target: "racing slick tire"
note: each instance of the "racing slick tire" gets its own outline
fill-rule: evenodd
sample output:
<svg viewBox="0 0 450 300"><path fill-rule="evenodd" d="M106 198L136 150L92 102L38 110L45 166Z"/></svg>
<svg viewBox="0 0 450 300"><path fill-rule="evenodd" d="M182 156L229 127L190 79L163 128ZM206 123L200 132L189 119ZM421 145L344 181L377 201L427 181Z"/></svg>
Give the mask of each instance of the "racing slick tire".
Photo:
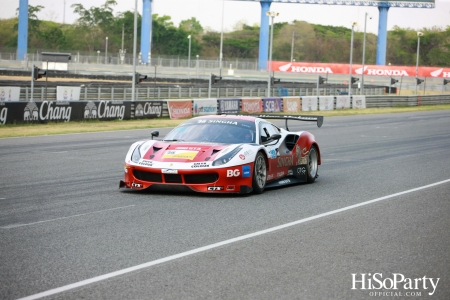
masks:
<svg viewBox="0 0 450 300"><path fill-rule="evenodd" d="M253 192L257 194L259 194L263 193L266 183L266 171L267 173L266 164L266 160L264 155L260 152L257 153L254 164L254 169L252 182Z"/></svg>
<svg viewBox="0 0 450 300"><path fill-rule="evenodd" d="M316 147L315 146L311 146L308 156L307 175L307 182L309 183L313 183L318 176L318 152Z"/></svg>

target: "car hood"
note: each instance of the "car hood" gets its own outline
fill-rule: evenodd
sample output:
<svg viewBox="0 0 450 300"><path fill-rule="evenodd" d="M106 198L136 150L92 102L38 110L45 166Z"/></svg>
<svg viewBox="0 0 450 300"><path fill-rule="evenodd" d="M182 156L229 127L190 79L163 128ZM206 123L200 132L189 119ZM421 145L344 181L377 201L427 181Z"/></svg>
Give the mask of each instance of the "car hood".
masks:
<svg viewBox="0 0 450 300"><path fill-rule="evenodd" d="M144 159L162 162L198 162L213 161L218 157L234 149L239 144L218 144L175 142L170 142L158 141L150 144L145 143L141 146L141 150L146 153L143 156Z"/></svg>

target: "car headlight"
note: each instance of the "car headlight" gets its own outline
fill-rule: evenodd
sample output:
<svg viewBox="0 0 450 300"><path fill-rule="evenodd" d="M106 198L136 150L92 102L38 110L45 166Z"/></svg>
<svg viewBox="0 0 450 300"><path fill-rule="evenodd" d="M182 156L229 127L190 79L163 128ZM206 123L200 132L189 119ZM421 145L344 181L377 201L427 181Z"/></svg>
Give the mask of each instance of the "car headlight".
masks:
<svg viewBox="0 0 450 300"><path fill-rule="evenodd" d="M141 158L140 147L141 146L139 146L135 148L131 157L131 161L137 163L138 163Z"/></svg>
<svg viewBox="0 0 450 300"><path fill-rule="evenodd" d="M224 155L217 159L212 163L212 166L219 166L228 163L241 149L242 151L242 147L238 147Z"/></svg>

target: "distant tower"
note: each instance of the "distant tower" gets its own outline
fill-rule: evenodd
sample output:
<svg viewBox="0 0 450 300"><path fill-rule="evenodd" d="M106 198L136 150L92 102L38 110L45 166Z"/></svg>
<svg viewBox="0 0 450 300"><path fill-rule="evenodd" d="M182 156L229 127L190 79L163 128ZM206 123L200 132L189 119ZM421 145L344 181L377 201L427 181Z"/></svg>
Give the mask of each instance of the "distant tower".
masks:
<svg viewBox="0 0 450 300"><path fill-rule="evenodd" d="M150 63L151 47L151 40L152 18L152 0L143 0L143 12L142 16L141 35L141 45L142 63Z"/></svg>
<svg viewBox="0 0 450 300"><path fill-rule="evenodd" d="M261 8L261 13L260 30L259 51L258 68L262 70L267 69L268 61L269 36L269 17L265 14L270 11L270 7L273 0L260 0Z"/></svg>
<svg viewBox="0 0 450 300"><path fill-rule="evenodd" d="M27 52L28 30L28 0L20 0L19 4L18 37L17 60L24 60L26 56Z"/></svg>
<svg viewBox="0 0 450 300"><path fill-rule="evenodd" d="M385 65L386 63L387 38L387 30L388 14L389 6L385 3L380 3L378 6L379 14L379 18L378 35L377 42L376 61L376 65Z"/></svg>

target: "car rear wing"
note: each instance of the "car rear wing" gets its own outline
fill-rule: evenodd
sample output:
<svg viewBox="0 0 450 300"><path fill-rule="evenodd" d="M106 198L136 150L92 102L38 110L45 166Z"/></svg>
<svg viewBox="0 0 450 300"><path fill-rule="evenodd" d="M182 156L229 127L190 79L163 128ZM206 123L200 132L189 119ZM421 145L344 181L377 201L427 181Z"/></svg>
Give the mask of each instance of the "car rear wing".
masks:
<svg viewBox="0 0 450 300"><path fill-rule="evenodd" d="M272 119L285 120L286 128L289 132L288 125L288 120L307 121L313 122L317 122L317 126L320 128L322 126L324 117L322 116L296 116L276 115L244 115L247 116L252 116L264 119Z"/></svg>

